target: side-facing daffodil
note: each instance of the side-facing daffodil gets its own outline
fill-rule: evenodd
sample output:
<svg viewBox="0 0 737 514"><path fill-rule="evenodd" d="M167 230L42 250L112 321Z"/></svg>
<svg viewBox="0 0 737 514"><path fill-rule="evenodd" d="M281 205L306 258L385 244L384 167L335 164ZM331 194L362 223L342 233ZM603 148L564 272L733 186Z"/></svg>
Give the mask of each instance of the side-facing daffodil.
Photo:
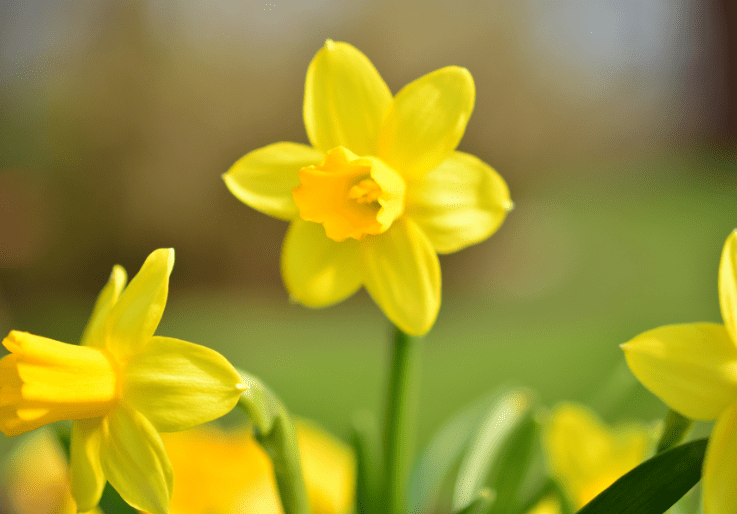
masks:
<svg viewBox="0 0 737 514"><path fill-rule="evenodd" d="M58 420L73 420L70 452L72 493L80 511L90 510L97 504L107 480L131 506L157 514L167 513L173 486L173 472L159 433L186 429L224 415L234 407L245 387L235 369L222 355L208 348L172 338L154 336L167 300L169 278L174 262L174 250L160 249L149 255L139 272L126 287L126 272L121 266L115 266L108 282L100 294L79 346L64 343L23 332L11 331L2 343L12 353L0 360L0 429L7 436L17 435Z"/></svg>
<svg viewBox="0 0 737 514"><path fill-rule="evenodd" d="M441 282L437 253L451 253L488 238L501 224L512 205L505 181L487 164L469 154L455 151L474 107L475 91L472 75L464 68L450 65L423 76L401 89L395 97L367 57L348 43L327 41L307 69L303 115L310 146L288 142L275 143L246 154L223 176L228 188L241 201L265 214L291 222L282 247L281 268L286 289L295 300L309 307L324 307L346 299L363 285L394 325L410 335L423 335L431 328L439 311Z"/></svg>
<svg viewBox="0 0 737 514"><path fill-rule="evenodd" d="M571 403L563 403L553 409L544 426L543 446L549 471L561 485L568 501L575 511L580 509L619 478L644 461L655 440L655 430L640 423L627 423L612 427L608 426L591 411L583 406ZM546 499L536 512L562 512L555 500Z"/></svg>
<svg viewBox="0 0 737 514"><path fill-rule="evenodd" d="M660 398L674 410L691 419L717 420L708 443L702 473L703 485L702 494L705 514L734 514L737 509L737 229L727 238L721 257L718 278L719 301L724 324L708 323L695 323L664 326L643 333L622 345L629 368L642 384Z"/></svg>

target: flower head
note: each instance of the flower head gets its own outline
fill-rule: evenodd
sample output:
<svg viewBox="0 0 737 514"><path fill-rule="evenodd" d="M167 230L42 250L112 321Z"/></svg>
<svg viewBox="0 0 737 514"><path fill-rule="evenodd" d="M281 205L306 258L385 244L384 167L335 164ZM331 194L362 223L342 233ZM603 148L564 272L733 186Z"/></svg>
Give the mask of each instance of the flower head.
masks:
<svg viewBox="0 0 737 514"><path fill-rule="evenodd" d="M632 423L611 427L602 422L594 413L582 406L576 404L564 403L554 408L545 426L543 442L547 463L551 473L561 484L574 510L580 509L619 478L642 462L654 441L654 431L644 425Z"/></svg>
<svg viewBox="0 0 737 514"><path fill-rule="evenodd" d="M236 162L224 176L227 187L238 199L261 212L291 222L283 244L281 269L285 286L293 298L309 307L324 307L346 299L363 285L392 322L409 334L422 335L432 327L440 306L440 269L437 254L454 252L485 239L498 229L512 205L505 181L489 166L474 156L455 151L473 109L476 89L467 69L451 66L434 71L405 86L395 97L366 56L348 43L328 41L308 66L303 112L306 131L312 147L283 141L252 151Z"/></svg>
<svg viewBox="0 0 737 514"><path fill-rule="evenodd" d="M640 382L672 408L686 417L703 420L717 419L707 447L702 473L704 511L708 514L732 514L737 511L737 465L737 353L737 229L727 238L721 257L718 280L720 305L724 324L698 323L664 326L643 333L622 345L629 368Z"/></svg>
<svg viewBox="0 0 737 514"><path fill-rule="evenodd" d="M173 475L159 432L182 430L222 416L234 407L244 387L239 375L225 358L213 350L184 341L153 335L162 316L168 293L168 281L174 262L173 249L155 250L147 259L139 272L125 288L126 274L122 267L115 265L109 281L100 294L79 346L71 345L23 332L13 331L2 342L11 353L0 361L0 429L7 436L20 434L58 420L74 420L71 439L71 489L80 510L90 510L98 503L106 481L110 482L127 502L135 507L159 514L167 512L172 493Z"/></svg>
<svg viewBox="0 0 737 514"><path fill-rule="evenodd" d="M171 514L228 514L236 512L258 512L264 514L280 514L282 510L274 478L272 461L248 431L232 429L225 431L214 426L203 426L192 430L164 435L163 440L177 477L178 485L171 502ZM353 509L355 482L355 460L350 449L329 434L309 423L297 420L296 430L301 462L311 510L315 514L349 514Z"/></svg>

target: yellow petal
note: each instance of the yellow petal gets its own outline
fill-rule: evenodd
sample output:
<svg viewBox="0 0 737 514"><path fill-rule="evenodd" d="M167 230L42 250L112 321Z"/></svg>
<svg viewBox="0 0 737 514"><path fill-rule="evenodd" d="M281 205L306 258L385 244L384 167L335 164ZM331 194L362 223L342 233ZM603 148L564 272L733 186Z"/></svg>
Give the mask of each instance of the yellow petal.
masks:
<svg viewBox="0 0 737 514"><path fill-rule="evenodd" d="M105 347L105 326L109 315L125 286L127 279L126 271L122 266L114 266L108 282L99 295L90 318L81 338L80 345L101 347Z"/></svg>
<svg viewBox="0 0 737 514"><path fill-rule="evenodd" d="M551 495L545 497L536 504L532 509L528 510L526 514L561 514L563 511L560 500L556 497Z"/></svg>
<svg viewBox="0 0 737 514"><path fill-rule="evenodd" d="M462 137L474 106L475 92L473 78L466 68L449 66L430 73L405 86L396 96L382 125L379 135L377 155L406 179L414 179L435 168L456 148Z"/></svg>
<svg viewBox="0 0 737 514"><path fill-rule="evenodd" d="M708 444L703 469L703 492L704 512L711 514L734 514L737 510L737 467L735 463L737 459L737 402L726 409L718 419L713 429Z"/></svg>
<svg viewBox="0 0 737 514"><path fill-rule="evenodd" d="M71 470L70 477L72 494L81 513L92 510L98 503L102 495L106 480L100 461L100 452L102 437L101 418L94 418L75 421L72 426L70 449Z"/></svg>
<svg viewBox="0 0 737 514"><path fill-rule="evenodd" d="M125 402L140 412L161 432L184 430L222 416L234 408L243 389L241 378L231 364L219 353L209 348L177 339L156 336L135 355L131 357L124 371L123 384L123 397Z"/></svg>
<svg viewBox="0 0 737 514"><path fill-rule="evenodd" d="M104 416L115 405L117 375L109 352L101 348L71 345L23 332L12 331L2 342L11 353L0 360L0 428L6 436L17 435L55 421L96 417Z"/></svg>
<svg viewBox="0 0 737 514"><path fill-rule="evenodd" d="M342 146L359 155L372 155L376 153L376 142L382 120L391 102L392 96L388 87L367 57L350 44L328 40L325 45L314 57L308 68L305 87L304 108L304 121L309 140L316 149L326 152L335 147Z"/></svg>
<svg viewBox="0 0 737 514"><path fill-rule="evenodd" d="M317 426L305 420L297 420L295 424L302 468L311 508L314 514L348 514L353 511L356 474L356 464L354 455L350 448L337 439Z"/></svg>
<svg viewBox="0 0 737 514"><path fill-rule="evenodd" d="M135 508L154 514L167 514L171 499L173 484L173 471L160 437L153 425L141 414L121 405L115 408L103 422L103 435L101 449L101 465L107 479L125 501Z"/></svg>
<svg viewBox="0 0 737 514"><path fill-rule="evenodd" d="M223 177L227 187L236 198L253 208L270 216L289 221L297 216L298 212L292 196L293 189L299 185L298 173L301 168L316 164L324 158L323 153L305 145L287 142L278 142L250 152L236 162Z"/></svg>
<svg viewBox="0 0 737 514"><path fill-rule="evenodd" d="M737 351L723 325L708 323L695 323L660 327L641 334L622 346L629 367L638 380L673 409L690 418L706 420L714 419L737 399Z"/></svg>
<svg viewBox="0 0 737 514"><path fill-rule="evenodd" d="M590 410L580 405L565 403L555 407L545 425L543 444L550 471L563 486L575 509L581 508L620 477L642 462L651 442L651 433L645 426L635 425L627 425L611 428L605 424Z"/></svg>
<svg viewBox="0 0 737 514"><path fill-rule="evenodd" d="M135 352L152 337L160 321L167 300L169 276L174 264L174 249L158 249L150 254L136 275L125 289L111 311L106 328L106 347L121 361L125 361L129 355Z"/></svg>
<svg viewBox="0 0 737 514"><path fill-rule="evenodd" d="M350 238L340 243L328 238L322 225L295 219L290 226L283 242L281 263L282 275L286 289L295 300L309 307L317 308L327 306L341 301L355 293L361 284L359 253L359 241Z"/></svg>
<svg viewBox="0 0 737 514"><path fill-rule="evenodd" d="M434 323L440 306L440 291L441 287L440 270L438 258L428 239L413 221L402 216L383 234L367 237L361 244L361 261L364 285L374 300L393 323L404 332L411 335L423 335L428 332Z"/></svg>
<svg viewBox="0 0 737 514"><path fill-rule="evenodd" d="M722 316L727 330L732 339L733 343L737 346L737 230L734 230L727 239L723 250L719 270L719 297Z"/></svg>
<svg viewBox="0 0 737 514"><path fill-rule="evenodd" d="M512 206L507 186L503 179L488 165L474 156L459 152L454 152L437 167L411 183L407 193L406 215L416 222L428 237L438 253L451 253L486 239L498 229Z"/></svg>

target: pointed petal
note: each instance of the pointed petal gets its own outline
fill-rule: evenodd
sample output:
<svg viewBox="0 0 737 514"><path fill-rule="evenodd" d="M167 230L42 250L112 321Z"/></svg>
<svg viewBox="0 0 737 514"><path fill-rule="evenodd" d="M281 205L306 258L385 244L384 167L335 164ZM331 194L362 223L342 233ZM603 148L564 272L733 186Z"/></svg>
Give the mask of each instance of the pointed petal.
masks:
<svg viewBox="0 0 737 514"><path fill-rule="evenodd" d="M237 161L223 176L226 185L232 194L242 202L259 211L270 216L285 220L290 220L298 216L298 211L292 196L292 190L300 184L298 173L301 168L319 163L324 157L323 153L309 146L290 142L278 142L250 152Z"/></svg>
<svg viewBox="0 0 737 514"><path fill-rule="evenodd" d="M117 301L126 284L127 276L125 269L121 266L115 265L107 283L104 287L99 295L90 318L81 338L80 345L101 347L105 347L105 339L104 335L107 319L114 305Z"/></svg>
<svg viewBox="0 0 737 514"><path fill-rule="evenodd" d="M138 353L132 357L125 368L123 382L123 395L126 402L146 417L159 432L184 430L220 417L234 408L243 389L240 376L229 362L219 353L209 348L177 339L156 336Z"/></svg>
<svg viewBox="0 0 737 514"><path fill-rule="evenodd" d="M486 239L498 229L512 206L507 186L503 179L488 165L474 156L459 152L454 152L437 167L411 183L407 193L406 215L418 224L429 239L438 253L451 253Z"/></svg>
<svg viewBox="0 0 737 514"><path fill-rule="evenodd" d="M449 66L430 73L405 86L396 96L382 125L379 135L377 155L405 178L414 179L435 168L456 148L462 137L474 106L475 92L473 78L467 69L455 66Z"/></svg>
<svg viewBox="0 0 737 514"><path fill-rule="evenodd" d="M72 494L81 513L91 510L99 503L106 481L100 462L100 451L103 432L101 428L102 418L91 418L93 419L76 420L72 426L70 449L71 468L70 477Z"/></svg>
<svg viewBox="0 0 737 514"><path fill-rule="evenodd" d="M722 316L727 330L732 339L733 343L737 346L737 230L734 230L727 239L723 250L719 270L719 297Z"/></svg>
<svg viewBox="0 0 737 514"><path fill-rule="evenodd" d="M714 419L737 399L737 351L723 325L708 323L695 323L660 327L641 334L622 346L630 369L640 382L672 408L689 418L705 420Z"/></svg>
<svg viewBox="0 0 737 514"><path fill-rule="evenodd" d="M153 335L158 325L164 310L167 298L169 277L174 264L174 249L158 249L150 254L139 271L123 292L111 311L106 328L106 347L121 361L125 361L127 357L148 341Z"/></svg>
<svg viewBox="0 0 737 514"><path fill-rule="evenodd" d="M398 328L410 335L423 335L428 332L434 323L440 306L440 270L438 258L428 239L421 230L412 220L403 217L395 221L388 231L383 234L368 237L361 242L361 261L364 284L369 293L385 314Z"/></svg>
<svg viewBox="0 0 737 514"><path fill-rule="evenodd" d="M309 307L317 308L327 306L341 301L355 293L361 284L359 253L359 242L351 238L338 242L328 238L322 225L295 219L290 226L283 242L281 263L282 275L286 289L295 300Z"/></svg>
<svg viewBox="0 0 737 514"><path fill-rule="evenodd" d="M316 54L308 68L305 87L304 110L304 122L309 139L315 148L324 152L339 146L346 147L359 156L375 154L376 143L382 120L391 102L391 92L369 59L362 53L350 44L328 40L323 48Z"/></svg>
<svg viewBox="0 0 737 514"><path fill-rule="evenodd" d="M125 501L135 508L154 514L166 514L171 500L173 481L173 471L160 437L153 425L141 414L122 406L117 406L103 422L103 437L101 449L101 465L107 479Z"/></svg>
<svg viewBox="0 0 737 514"><path fill-rule="evenodd" d="M730 406L718 419L712 431L708 444L702 472L704 512L711 514L731 514L737 512L737 469L735 465L737 461L737 403Z"/></svg>

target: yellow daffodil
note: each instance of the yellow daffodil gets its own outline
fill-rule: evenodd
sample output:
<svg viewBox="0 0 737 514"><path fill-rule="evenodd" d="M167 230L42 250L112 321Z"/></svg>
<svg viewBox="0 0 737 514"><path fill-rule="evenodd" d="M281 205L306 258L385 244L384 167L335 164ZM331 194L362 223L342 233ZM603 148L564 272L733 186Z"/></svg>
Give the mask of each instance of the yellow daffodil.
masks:
<svg viewBox="0 0 737 514"><path fill-rule="evenodd" d="M648 331L622 345L629 367L638 380L673 409L688 418L702 420L716 420L707 448L702 473L704 511L708 514L735 514L737 508L737 230L727 238L721 257L718 280L719 300L724 324L706 323L695 323L665 326Z"/></svg>
<svg viewBox="0 0 737 514"><path fill-rule="evenodd" d="M164 434L163 440L177 477L177 485L172 500L170 514L229 514L237 512L258 512L262 514L280 514L282 510L270 459L249 433L242 430L222 430L212 425L174 434ZM355 482L355 461L352 453L347 446L313 425L297 420L296 429L302 467L312 514L349 514L353 509Z"/></svg>
<svg viewBox="0 0 737 514"><path fill-rule="evenodd" d="M557 406L551 413L545 425L543 436L543 446L550 474L559 481L572 507L577 510L585 505L624 474L643 462L654 440L655 434L653 430L639 424L625 424L615 427L610 427L605 424L591 411L580 405L565 403ZM535 508L535 514L553 514L561 512L561 507L556 498L548 497Z"/></svg>
<svg viewBox="0 0 737 514"><path fill-rule="evenodd" d="M512 205L505 181L488 165L470 154L455 151L475 104L474 81L466 68L451 66L434 71L405 86L395 97L367 57L348 43L328 41L308 66L303 111L306 132L313 147L283 141L252 151L236 162L224 176L227 187L241 201L265 214L292 222L283 243L281 269L286 289L295 300L309 307L324 307L346 299L363 286L393 323L408 334L423 335L431 328L439 311L441 279L437 253L451 253L488 238L501 224Z"/></svg>
<svg viewBox="0 0 737 514"><path fill-rule="evenodd" d="M8 514L77 514L78 510L71 494L67 462L58 443L51 430L41 429L28 437L6 457L2 482L2 511ZM87 514L102 514L100 510L95 508Z"/></svg>
<svg viewBox="0 0 737 514"><path fill-rule="evenodd" d="M160 320L167 300L169 278L174 262L174 250L161 249L153 252L126 288L126 271L120 266L114 267L109 281L100 294L79 346L68 344L13 330L2 343L12 353L0 360L0 429L7 436L17 435L58 420L74 420L71 438L71 490L80 510L90 510L97 504L107 480L131 506L158 514L167 513L172 492L173 474L159 432L182 430L222 416L234 407L244 386L237 372L223 356L213 350L184 341L153 335Z"/></svg>

